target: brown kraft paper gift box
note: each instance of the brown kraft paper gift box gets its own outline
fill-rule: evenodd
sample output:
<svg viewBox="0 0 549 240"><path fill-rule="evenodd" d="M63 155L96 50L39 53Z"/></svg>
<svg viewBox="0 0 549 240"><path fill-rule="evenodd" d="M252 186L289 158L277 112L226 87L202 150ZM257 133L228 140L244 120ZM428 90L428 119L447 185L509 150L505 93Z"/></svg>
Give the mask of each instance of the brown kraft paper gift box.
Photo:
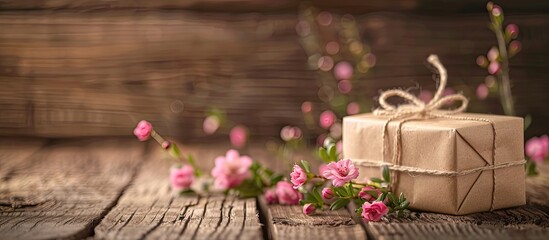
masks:
<svg viewBox="0 0 549 240"><path fill-rule="evenodd" d="M523 119L516 117L463 113L468 104L468 99L460 94L443 95L447 80L447 72L436 55L430 55L426 60L433 66L440 77L440 83L432 99L425 103L408 92L397 89L384 91L379 98L380 107L371 114L357 115L343 118L343 145L344 158L352 159L359 168L360 177L379 177L381 166L385 165L392 171L391 188L396 194L402 191L410 202L410 207L419 210L459 215L517 206L525 204L525 174L523 154ZM392 97L398 97L405 100L407 104L393 105L386 100ZM456 109L442 110L447 105L454 105L460 103Z"/></svg>
<svg viewBox="0 0 549 240"><path fill-rule="evenodd" d="M407 121L401 125L401 151L400 166L407 166L422 169L457 172L482 167L519 161L523 160L523 119L518 117L479 114L459 113L452 116L490 120L493 124L484 121L441 118L419 119ZM426 173L414 173L393 171L393 175L398 173L398 180L394 186L397 193L403 192L409 201L411 209L457 215L461 215L523 205L525 204L525 172L523 164L475 172L458 176L439 176ZM345 159L351 159L359 168L360 174L359 179L370 177L379 177L381 172L379 167L361 166L364 161L391 161L393 154L393 145L399 119L389 121L385 138L386 150L383 159L383 128L390 116L378 116L370 113L345 117L343 121L343 150ZM494 133L496 134L494 147Z"/></svg>

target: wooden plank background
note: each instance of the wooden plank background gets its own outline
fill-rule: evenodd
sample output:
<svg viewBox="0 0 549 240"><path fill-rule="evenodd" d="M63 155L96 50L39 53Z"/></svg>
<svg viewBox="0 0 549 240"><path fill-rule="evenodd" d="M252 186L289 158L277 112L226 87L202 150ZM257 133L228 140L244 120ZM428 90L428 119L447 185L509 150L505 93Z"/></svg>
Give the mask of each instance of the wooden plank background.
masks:
<svg viewBox="0 0 549 240"><path fill-rule="evenodd" d="M0 8L0 135L60 137L129 135L135 123L141 119L150 119L160 131L177 137L211 139L203 135L201 128L205 110L211 106L224 108L234 122L246 124L255 136L277 136L281 127L288 124L303 126L300 103L308 99L318 105L316 73L307 69L306 57L295 31L298 3L293 1L236 1L211 0L163 1L23 1L1 0ZM450 75L451 86L461 88L472 101L470 111L502 113L497 101L493 98L483 103L475 100L474 89L484 78L486 72L475 64L475 57L486 52L496 41L486 26L488 20L483 4L466 5L469 1L447 5L432 1L411 0L392 3L373 3L369 1L338 1L339 8L331 1L314 1L321 8L354 13L362 37L377 57L377 65L353 88L373 99L380 90L399 86L411 87L418 83L426 89L434 89L424 62L427 54L436 53L447 67ZM532 114L534 121L526 136L547 133L545 124L549 119L547 108L549 86L545 70L548 61L549 15L539 13L549 8L545 1L534 1L527 6L519 1L501 1L501 5L515 15L506 15L506 19L520 26L523 50L511 63L511 75L519 115Z"/></svg>

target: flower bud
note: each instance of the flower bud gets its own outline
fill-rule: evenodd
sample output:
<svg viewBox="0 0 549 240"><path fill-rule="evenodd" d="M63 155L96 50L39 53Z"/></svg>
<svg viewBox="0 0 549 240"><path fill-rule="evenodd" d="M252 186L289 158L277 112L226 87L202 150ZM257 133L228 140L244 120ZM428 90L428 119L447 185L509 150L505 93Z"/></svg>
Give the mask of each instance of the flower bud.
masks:
<svg viewBox="0 0 549 240"><path fill-rule="evenodd" d="M508 52L510 57L514 56L515 55L519 52L520 52L521 48L521 43L517 40L513 40L509 45L509 47Z"/></svg>
<svg viewBox="0 0 549 240"><path fill-rule="evenodd" d="M316 211L316 207L315 205L311 203L308 203L303 206L303 212L305 215L309 215L313 213L314 213L315 209Z"/></svg>
<svg viewBox="0 0 549 240"><path fill-rule="evenodd" d="M500 66L499 62L495 61L493 61L489 64L488 69L488 73L491 74L495 74L499 72L500 70Z"/></svg>
<svg viewBox="0 0 549 240"><path fill-rule="evenodd" d="M169 149L171 145L171 142L169 141L164 141L163 143L162 141L161 147L164 149Z"/></svg>
<svg viewBox="0 0 549 240"><path fill-rule="evenodd" d="M477 57L476 61L477 65L479 65L481 67L486 68L488 65L488 60L485 56L481 55Z"/></svg>
<svg viewBox="0 0 549 240"><path fill-rule="evenodd" d="M499 56L499 52L498 48L494 46L495 47L493 47L489 50L487 54L488 60L493 61L497 60L497 59Z"/></svg>
<svg viewBox="0 0 549 240"><path fill-rule="evenodd" d="M322 191L322 197L325 199L329 199L333 198L334 194L331 188L324 188Z"/></svg>
<svg viewBox="0 0 549 240"><path fill-rule="evenodd" d="M274 189L270 189L266 191L264 195L265 197L266 202L269 204L274 204L278 203L278 199Z"/></svg>
<svg viewBox="0 0 549 240"><path fill-rule="evenodd" d="M515 24L509 24L505 29L505 34L512 39L514 39L518 36L519 30L518 26Z"/></svg>
<svg viewBox="0 0 549 240"><path fill-rule="evenodd" d="M494 5L493 2L491 2L491 1L487 3L486 7L489 12L491 12L493 8Z"/></svg>
<svg viewBox="0 0 549 240"><path fill-rule="evenodd" d="M503 13L503 11L501 7L497 5L494 4L492 8L491 13L493 16L498 17L502 15Z"/></svg>

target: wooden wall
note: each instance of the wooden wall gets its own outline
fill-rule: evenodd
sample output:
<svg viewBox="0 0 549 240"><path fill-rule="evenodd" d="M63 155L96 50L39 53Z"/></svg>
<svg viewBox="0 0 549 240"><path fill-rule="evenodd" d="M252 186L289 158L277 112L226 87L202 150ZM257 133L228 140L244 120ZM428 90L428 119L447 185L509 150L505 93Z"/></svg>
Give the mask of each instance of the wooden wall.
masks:
<svg viewBox="0 0 549 240"><path fill-rule="evenodd" d="M18 1L0 0L0 136L16 135L58 137L110 135L129 135L138 119L148 119L164 132L180 137L204 137L201 128L205 110L211 105L225 109L233 121L248 124L253 134L261 136L277 136L281 127L287 124L301 125L300 103L306 99L318 103L316 73L307 69L306 57L295 31L297 19L297 1L193 0L131 1L121 0L103 1L69 0ZM356 85L356 89L373 98L378 94L378 89L415 86L415 82L428 89L434 90L430 72L425 68L424 60L429 53L437 53L448 69L451 85L465 87L465 92L472 100L471 111L502 112L495 98L481 103L474 100L474 87L484 79L486 72L475 64L475 57L486 52L496 41L486 26L488 19L483 5L473 1L445 5L435 1L398 1L388 5L387 1L345 1L315 1L318 6L340 12L354 13L363 38L377 57L377 64L367 76ZM547 68L549 52L549 15L541 13L549 8L545 1L534 1L527 7L519 1L500 1L507 13L506 19L519 25L523 50L511 63L511 76L519 115L532 114L535 120L527 135L547 133L549 82Z"/></svg>

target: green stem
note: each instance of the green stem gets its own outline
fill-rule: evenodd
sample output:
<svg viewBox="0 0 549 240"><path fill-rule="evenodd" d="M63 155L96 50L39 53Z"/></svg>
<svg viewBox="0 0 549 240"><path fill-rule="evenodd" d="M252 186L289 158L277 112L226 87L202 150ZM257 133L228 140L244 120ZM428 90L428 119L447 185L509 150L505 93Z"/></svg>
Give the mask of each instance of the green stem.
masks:
<svg viewBox="0 0 549 240"><path fill-rule="evenodd" d="M507 49L504 36L500 24L494 24L494 29L498 43L499 51L502 63L501 70L500 74L498 74L498 78L500 81L499 94L500 92L500 99L505 115L514 115L516 114L514 106L514 102L511 90L511 82L509 76L509 61L508 56Z"/></svg>

